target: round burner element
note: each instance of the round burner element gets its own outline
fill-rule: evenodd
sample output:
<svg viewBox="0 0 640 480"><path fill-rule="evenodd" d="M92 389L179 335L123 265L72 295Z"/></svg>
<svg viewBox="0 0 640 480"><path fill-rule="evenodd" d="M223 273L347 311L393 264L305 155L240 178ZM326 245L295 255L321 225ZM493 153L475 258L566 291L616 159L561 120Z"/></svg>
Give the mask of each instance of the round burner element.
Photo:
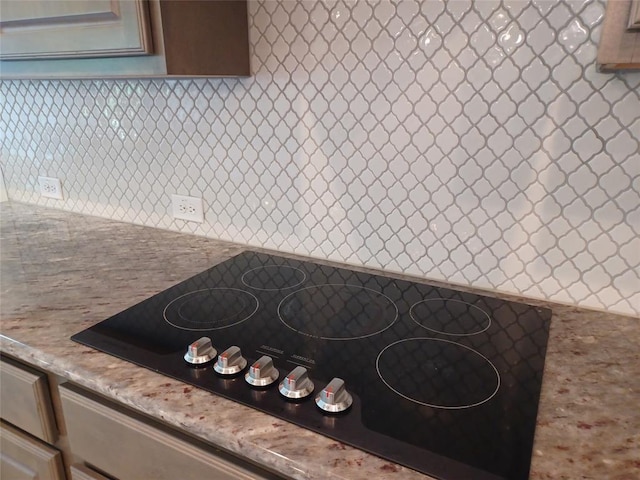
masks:
<svg viewBox="0 0 640 480"><path fill-rule="evenodd" d="M171 301L165 308L163 312L164 319L171 325L181 329L195 331L216 330L234 326L250 318L258 309L259 303L257 298L250 293L243 290L231 288L210 288L187 293Z"/></svg>
<svg viewBox="0 0 640 480"><path fill-rule="evenodd" d="M433 332L454 336L463 336L479 334L487 330L491 324L491 317L482 309L464 301L453 299L434 298L423 300L414 304L410 309L410 317L422 327Z"/></svg>
<svg viewBox="0 0 640 480"><path fill-rule="evenodd" d="M330 340L350 340L375 335L389 328L398 319L398 310L394 302L387 296L379 292L365 287L345 284L326 284L302 288L286 296L278 305L278 313L281 321L291 329L306 336Z"/></svg>
<svg viewBox="0 0 640 480"><path fill-rule="evenodd" d="M275 265L268 265L252 269L244 273L241 279L243 284L253 289L265 291L274 291L294 288L304 282L307 277L303 271L294 267Z"/></svg>
<svg viewBox="0 0 640 480"><path fill-rule="evenodd" d="M488 401L497 393L500 386L500 376L495 366L482 354L464 345L446 340L423 337L395 341L383 349L376 358L376 369L381 379L393 392L410 401L426 406L444 409L463 409L478 406Z"/></svg>

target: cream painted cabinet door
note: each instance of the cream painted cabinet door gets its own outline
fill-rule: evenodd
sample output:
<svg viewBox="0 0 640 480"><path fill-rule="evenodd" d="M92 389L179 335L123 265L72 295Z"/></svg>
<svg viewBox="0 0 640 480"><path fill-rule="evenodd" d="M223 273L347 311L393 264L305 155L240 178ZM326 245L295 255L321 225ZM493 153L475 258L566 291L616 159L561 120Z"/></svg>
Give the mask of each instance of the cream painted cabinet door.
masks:
<svg viewBox="0 0 640 480"><path fill-rule="evenodd" d="M38 441L3 422L0 426L0 478L14 480L64 480L65 476L60 452Z"/></svg>
<svg viewBox="0 0 640 480"><path fill-rule="evenodd" d="M4 420L24 431L39 438L44 441L52 444L58 439L58 431L55 420L52 401L46 375L39 371L12 361L3 357L0 361L0 417Z"/></svg>
<svg viewBox="0 0 640 480"><path fill-rule="evenodd" d="M142 0L0 0L0 59L86 58L99 57L115 57L135 55L143 55L152 53L152 45L147 1Z"/></svg>

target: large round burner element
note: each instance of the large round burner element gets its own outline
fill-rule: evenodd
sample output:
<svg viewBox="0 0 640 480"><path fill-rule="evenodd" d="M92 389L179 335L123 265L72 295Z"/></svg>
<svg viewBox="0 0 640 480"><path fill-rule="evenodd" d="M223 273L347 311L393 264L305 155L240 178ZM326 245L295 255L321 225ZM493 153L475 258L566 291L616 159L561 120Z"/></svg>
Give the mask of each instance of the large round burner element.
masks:
<svg viewBox="0 0 640 480"><path fill-rule="evenodd" d="M244 273L241 279L243 284L253 289L267 291L274 291L294 288L303 283L306 279L306 274L301 270L290 266L268 265L252 269Z"/></svg>
<svg viewBox="0 0 640 480"><path fill-rule="evenodd" d="M464 345L446 340L420 337L397 341L387 346L380 352L376 360L376 368L381 379L392 391L410 401L430 407L445 409L463 409L478 406L488 401L497 393L500 386L500 376L494 365L482 354Z"/></svg>
<svg viewBox="0 0 640 480"><path fill-rule="evenodd" d="M434 298L425 300L415 303L410 310L410 316L416 323L430 331L455 336L461 336L474 335L485 331L491 326L491 317L483 310L476 306L463 301L452 299Z"/></svg>
<svg viewBox="0 0 640 480"><path fill-rule="evenodd" d="M290 294L281 301L278 307L278 313L282 322L291 329L307 336L330 340L348 340L372 336L389 328L398 319L398 310L394 302L384 294L366 287L344 284L327 284L303 288Z"/></svg>
<svg viewBox="0 0 640 480"><path fill-rule="evenodd" d="M171 301L164 309L163 316L166 321L173 326L181 329L195 331L216 330L234 326L250 318L258 309L258 299L250 293L239 289L229 288L210 288L187 293Z"/></svg>

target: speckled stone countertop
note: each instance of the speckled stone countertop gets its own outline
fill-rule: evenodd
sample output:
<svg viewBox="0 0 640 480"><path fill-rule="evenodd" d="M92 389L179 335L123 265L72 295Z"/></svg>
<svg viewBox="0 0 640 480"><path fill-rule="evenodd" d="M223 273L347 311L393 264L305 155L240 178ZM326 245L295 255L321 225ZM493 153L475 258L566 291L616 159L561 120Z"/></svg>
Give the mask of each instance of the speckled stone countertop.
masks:
<svg viewBox="0 0 640 480"><path fill-rule="evenodd" d="M70 341L69 336L244 250L244 246L27 205L5 202L0 205L0 291L0 351L56 374L291 478L302 479L344 478L349 479L427 479L422 475L267 415ZM554 314L551 327L531 471L531 479L640 479L640 319L497 294L495 296L550 307Z"/></svg>

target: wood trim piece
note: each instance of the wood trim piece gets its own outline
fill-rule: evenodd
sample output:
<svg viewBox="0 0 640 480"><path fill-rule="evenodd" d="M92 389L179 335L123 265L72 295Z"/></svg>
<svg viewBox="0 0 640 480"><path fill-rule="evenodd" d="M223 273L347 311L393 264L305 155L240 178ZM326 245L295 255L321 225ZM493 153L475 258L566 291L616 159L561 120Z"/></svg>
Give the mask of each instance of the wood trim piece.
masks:
<svg viewBox="0 0 640 480"><path fill-rule="evenodd" d="M623 70L640 69L640 31L631 31L627 29L631 5L631 0L608 0L604 20L597 57L598 68L601 72Z"/></svg>

